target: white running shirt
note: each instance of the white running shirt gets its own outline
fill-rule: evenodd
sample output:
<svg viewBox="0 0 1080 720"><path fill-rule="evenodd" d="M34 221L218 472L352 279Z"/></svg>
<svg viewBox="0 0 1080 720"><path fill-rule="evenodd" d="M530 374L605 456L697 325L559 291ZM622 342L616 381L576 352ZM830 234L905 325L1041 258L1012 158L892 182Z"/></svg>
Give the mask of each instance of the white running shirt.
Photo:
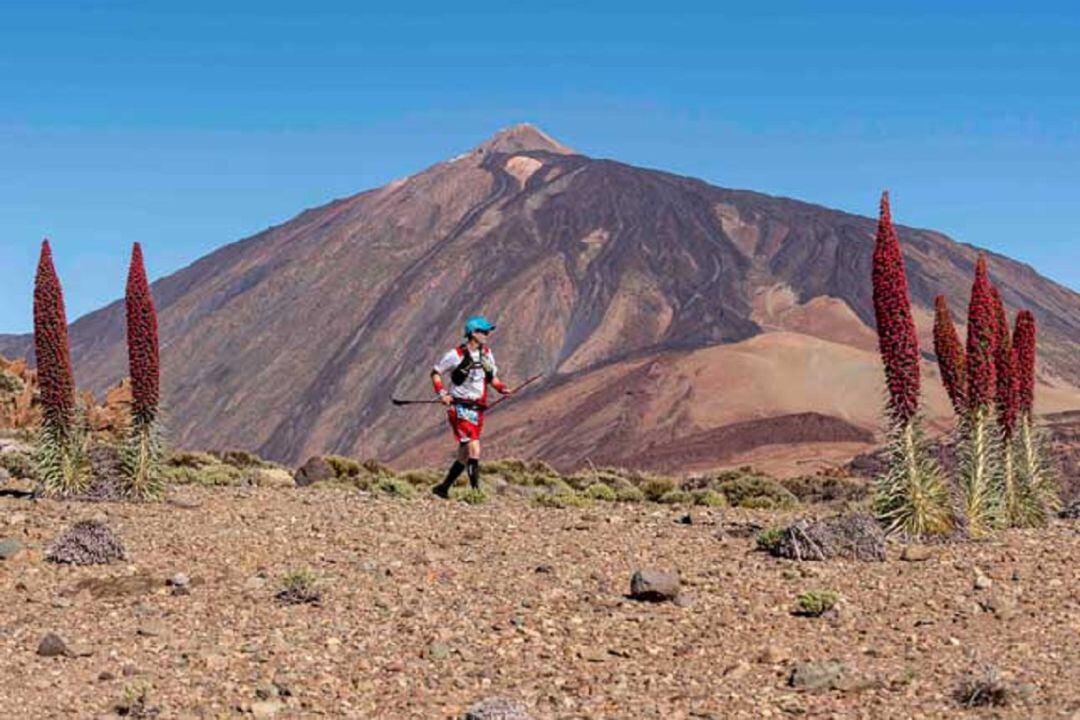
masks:
<svg viewBox="0 0 1080 720"><path fill-rule="evenodd" d="M458 349L454 348L443 355L433 368L437 372L443 377L452 398L482 401L486 399L487 392L483 367L479 363L481 350L471 351L466 348L466 352L470 352L476 364L472 368L466 381L460 385L455 385L452 380L451 373L461 362L463 358L458 353ZM494 374L497 376L497 369L492 352L486 348L484 350Z"/></svg>

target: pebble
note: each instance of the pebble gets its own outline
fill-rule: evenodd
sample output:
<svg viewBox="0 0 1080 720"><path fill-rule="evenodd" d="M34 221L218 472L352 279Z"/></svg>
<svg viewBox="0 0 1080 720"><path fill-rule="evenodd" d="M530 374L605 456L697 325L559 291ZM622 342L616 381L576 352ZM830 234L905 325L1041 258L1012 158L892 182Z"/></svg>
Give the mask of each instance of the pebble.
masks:
<svg viewBox="0 0 1080 720"><path fill-rule="evenodd" d="M901 560L911 562L922 562L930 559L933 554L931 548L924 545L906 545L903 550L900 557Z"/></svg>
<svg viewBox="0 0 1080 720"><path fill-rule="evenodd" d="M68 655L68 648L65 642L59 635L50 632L43 636L37 648L37 655L45 657L53 657Z"/></svg>
<svg viewBox="0 0 1080 720"><path fill-rule="evenodd" d="M7 538L3 539L0 539L0 560L5 560L14 557L23 547L21 542L13 538Z"/></svg>
<svg viewBox="0 0 1080 720"><path fill-rule="evenodd" d="M284 707L284 704L279 701L267 700L265 701L259 701L252 703L250 707L252 716L258 720L268 720L275 717Z"/></svg>
<svg viewBox="0 0 1080 720"><path fill-rule="evenodd" d="M733 680L741 679L748 674L751 668L750 664L744 660L743 660L727 668L724 673L724 677Z"/></svg>
<svg viewBox="0 0 1080 720"><path fill-rule="evenodd" d="M842 663L833 661L799 663L793 668L788 679L788 685L795 688L810 690L815 690L835 688L848 670Z"/></svg>
<svg viewBox="0 0 1080 720"><path fill-rule="evenodd" d="M759 663L775 665L791 660L791 652L786 648L775 645L768 645L761 653L758 658Z"/></svg>
<svg viewBox="0 0 1080 720"><path fill-rule="evenodd" d="M977 570L975 574L974 583L974 588L980 590L992 588L992 580L980 571Z"/></svg>

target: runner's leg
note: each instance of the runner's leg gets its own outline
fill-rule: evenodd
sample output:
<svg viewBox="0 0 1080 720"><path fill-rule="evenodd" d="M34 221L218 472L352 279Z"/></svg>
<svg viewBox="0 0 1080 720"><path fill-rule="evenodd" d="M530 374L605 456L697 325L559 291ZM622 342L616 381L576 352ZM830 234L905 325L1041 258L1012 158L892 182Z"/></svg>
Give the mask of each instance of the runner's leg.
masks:
<svg viewBox="0 0 1080 720"><path fill-rule="evenodd" d="M479 489L480 485L480 443L479 438L469 441L468 448L467 470L471 488L475 489Z"/></svg>

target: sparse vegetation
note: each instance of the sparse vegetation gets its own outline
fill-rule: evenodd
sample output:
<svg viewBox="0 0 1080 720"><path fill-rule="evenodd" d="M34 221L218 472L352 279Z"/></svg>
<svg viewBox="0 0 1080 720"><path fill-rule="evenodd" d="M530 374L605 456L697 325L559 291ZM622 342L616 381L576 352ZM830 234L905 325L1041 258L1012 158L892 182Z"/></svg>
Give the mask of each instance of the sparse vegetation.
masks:
<svg viewBox="0 0 1080 720"><path fill-rule="evenodd" d="M789 491L770 477L758 474L748 475L740 475L720 480L715 488L724 495L732 506L747 508L776 510L792 508L798 504L798 499Z"/></svg>
<svg viewBox="0 0 1080 720"><path fill-rule="evenodd" d="M971 672L962 677L956 689L955 696L958 703L966 708L984 706L1003 707L1009 704L1011 697L1009 689L1001 679L996 668L989 665L976 671Z"/></svg>
<svg viewBox="0 0 1080 720"><path fill-rule="evenodd" d="M644 492L639 488L632 486L616 490L616 502L635 503L643 502L647 499Z"/></svg>
<svg viewBox="0 0 1080 720"><path fill-rule="evenodd" d="M819 617L833 608L839 600L839 594L831 590L813 590L800 594L797 598L797 605L796 614L811 617Z"/></svg>
<svg viewBox="0 0 1080 720"><path fill-rule="evenodd" d="M778 481L784 488L788 490L802 503L859 502L870 496L871 486L865 480L838 474L815 474L782 479Z"/></svg>
<svg viewBox="0 0 1080 720"><path fill-rule="evenodd" d="M0 468L5 469L13 478L32 480L36 479L34 461L33 455L27 453L10 451L0 454Z"/></svg>
<svg viewBox="0 0 1080 720"><path fill-rule="evenodd" d="M692 493L694 504L699 506L710 507L727 507L729 504L726 496L713 490L709 489L696 491Z"/></svg>
<svg viewBox="0 0 1080 720"><path fill-rule="evenodd" d="M486 504L489 500L488 494L481 488L470 488L455 489L451 492L451 496L455 499L470 505L477 505Z"/></svg>
<svg viewBox="0 0 1080 720"><path fill-rule="evenodd" d="M413 497L415 494L415 487L407 482L395 476L381 476L375 481L372 487L375 491L391 496L406 499Z"/></svg>
<svg viewBox="0 0 1080 720"><path fill-rule="evenodd" d="M317 579L313 572L307 568L291 570L283 576L281 588L275 596L277 600L286 604L320 604L322 599L322 592L318 585Z"/></svg>
<svg viewBox="0 0 1080 720"><path fill-rule="evenodd" d="M769 528L759 533L756 537L756 549L775 554L783 534L782 528Z"/></svg>
<svg viewBox="0 0 1080 720"><path fill-rule="evenodd" d="M607 502L612 502L616 501L618 496L615 490L608 485L602 482L598 482L591 485L585 490L585 494L592 499Z"/></svg>
<svg viewBox="0 0 1080 720"><path fill-rule="evenodd" d="M581 494L573 492L557 492L555 493L541 493L534 496L532 500L533 504L539 507L560 508L558 509L587 507L592 504L590 499Z"/></svg>
<svg viewBox="0 0 1080 720"><path fill-rule="evenodd" d="M657 502L668 493L678 490L678 484L673 478L663 477L649 477L639 486L646 498L651 501Z"/></svg>
<svg viewBox="0 0 1080 720"><path fill-rule="evenodd" d="M688 492L678 489L668 491L658 498L657 503L673 505L680 504L692 504L694 500L693 496Z"/></svg>
<svg viewBox="0 0 1080 720"><path fill-rule="evenodd" d="M150 700L151 685L145 681L124 686L120 700L115 704L115 710L118 716L140 720L159 717L160 712L159 708L152 706Z"/></svg>

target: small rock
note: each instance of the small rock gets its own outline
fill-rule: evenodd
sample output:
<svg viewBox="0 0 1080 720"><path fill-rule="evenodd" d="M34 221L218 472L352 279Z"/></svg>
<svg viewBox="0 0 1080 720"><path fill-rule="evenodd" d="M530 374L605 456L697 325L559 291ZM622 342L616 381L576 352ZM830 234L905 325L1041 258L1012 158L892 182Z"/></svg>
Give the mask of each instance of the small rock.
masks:
<svg viewBox="0 0 1080 720"><path fill-rule="evenodd" d="M680 591L673 601L676 606L684 608L688 608L693 606L695 602L695 599L693 595L684 591Z"/></svg>
<svg viewBox="0 0 1080 720"><path fill-rule="evenodd" d="M631 579L630 597L636 600L652 602L658 602L674 600L678 596L680 589L680 580L677 573L651 569L642 569L635 572Z"/></svg>
<svg viewBox="0 0 1080 720"><path fill-rule="evenodd" d="M175 588L182 587L188 587L191 582L190 577L180 571L167 580L168 585Z"/></svg>
<svg viewBox="0 0 1080 720"><path fill-rule="evenodd" d="M284 708L284 704L279 701L266 700L264 701L258 701L251 704L251 712L254 718L258 720L269 720L274 717Z"/></svg>
<svg viewBox="0 0 1080 720"><path fill-rule="evenodd" d="M84 643L72 643L68 645L68 655L72 657L88 657L94 655L94 649L90 646Z"/></svg>
<svg viewBox="0 0 1080 720"><path fill-rule="evenodd" d="M245 590L252 591L256 591L262 589L266 584L266 579L254 574L246 580L243 586Z"/></svg>
<svg viewBox="0 0 1080 720"><path fill-rule="evenodd" d="M589 662L604 662L609 659L609 655L604 649L590 646L579 649L578 654L580 658Z"/></svg>
<svg viewBox="0 0 1080 720"><path fill-rule="evenodd" d="M440 661L448 659L452 650L446 643L440 642L432 642L427 649L427 657L432 660Z"/></svg>
<svg viewBox="0 0 1080 720"><path fill-rule="evenodd" d="M992 588L992 580L980 571L976 570L974 582L974 588L980 590Z"/></svg>
<svg viewBox="0 0 1080 720"><path fill-rule="evenodd" d="M678 518L677 522L678 524L691 525L693 524L693 518L691 514L688 513Z"/></svg>
<svg viewBox="0 0 1080 720"><path fill-rule="evenodd" d="M9 515L6 522L10 525L19 525L25 523L27 519L26 515L22 513L14 513Z"/></svg>
<svg viewBox="0 0 1080 720"><path fill-rule="evenodd" d="M900 557L901 560L911 562L920 562L928 560L932 557L933 553L930 547L923 545L906 545L903 550Z"/></svg>
<svg viewBox="0 0 1080 720"><path fill-rule="evenodd" d="M776 645L768 645L761 653L758 658L759 663L774 665L786 662L791 659L791 653L787 648Z"/></svg>
<svg viewBox="0 0 1080 720"><path fill-rule="evenodd" d="M167 632L167 628L163 623L155 621L150 621L140 625L137 630L137 634L146 637L157 637L163 635Z"/></svg>
<svg viewBox="0 0 1080 720"><path fill-rule="evenodd" d="M808 690L819 690L837 688L848 669L841 663L833 661L799 663L793 668L788 679L788 685L794 688Z"/></svg>
<svg viewBox="0 0 1080 720"><path fill-rule="evenodd" d="M471 706L465 713L463 720L533 720L531 716L523 705L515 701L500 697L492 697L480 701Z"/></svg>
<svg viewBox="0 0 1080 720"><path fill-rule="evenodd" d="M125 664L122 668L121 672L124 677L131 677L135 676L139 674L139 670L135 665L131 664Z"/></svg>
<svg viewBox="0 0 1080 720"><path fill-rule="evenodd" d="M729 679L736 680L746 676L749 672L751 668L750 664L744 660L738 662L734 665L727 668L724 673L724 677Z"/></svg>
<svg viewBox="0 0 1080 720"><path fill-rule="evenodd" d="M50 632L43 636L37 648L37 655L45 657L51 657L64 656L68 654L68 648L65 642L59 635Z"/></svg>
<svg viewBox="0 0 1080 720"><path fill-rule="evenodd" d="M103 682L107 682L115 680L116 678L115 674L109 671L102 671L98 676L98 681Z"/></svg>
<svg viewBox="0 0 1080 720"><path fill-rule="evenodd" d="M256 687L255 694L257 699L262 700L271 700L278 696L278 687L271 683L262 683Z"/></svg>
<svg viewBox="0 0 1080 720"><path fill-rule="evenodd" d="M535 571L536 573L545 574L550 574L554 572L554 568L550 565L544 564L536 566Z"/></svg>
<svg viewBox="0 0 1080 720"><path fill-rule="evenodd" d="M21 550L23 546L18 540L11 538L6 538L1 540L0 541L0 560L4 560L12 558Z"/></svg>
<svg viewBox="0 0 1080 720"><path fill-rule="evenodd" d="M979 602L984 611L991 612L999 619L1004 620L1009 620L1015 617L1018 612L1018 601L1012 596L1003 592L993 592L987 600Z"/></svg>

